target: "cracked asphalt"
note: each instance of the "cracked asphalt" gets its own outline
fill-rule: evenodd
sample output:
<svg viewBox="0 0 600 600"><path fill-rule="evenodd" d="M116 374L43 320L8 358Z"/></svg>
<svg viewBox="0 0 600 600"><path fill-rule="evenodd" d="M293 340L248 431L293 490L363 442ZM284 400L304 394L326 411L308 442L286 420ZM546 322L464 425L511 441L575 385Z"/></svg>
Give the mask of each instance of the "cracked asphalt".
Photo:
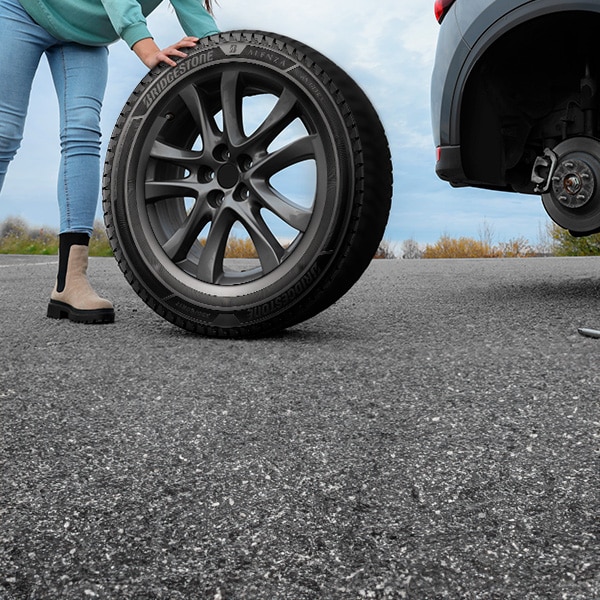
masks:
<svg viewBox="0 0 600 600"><path fill-rule="evenodd" d="M600 262L599 258L375 261L357 285L334 306L313 319L271 338L248 341L204 339L177 329L150 311L132 292L112 259L91 259L90 271L97 288L116 303L117 323L105 326L85 326L44 318L56 267L56 257L0 256L0 319L2 331L0 382L1 457L0 598L5 599L366 599L600 599L600 514L599 455L600 341L578 335L578 326L600 328Z"/></svg>

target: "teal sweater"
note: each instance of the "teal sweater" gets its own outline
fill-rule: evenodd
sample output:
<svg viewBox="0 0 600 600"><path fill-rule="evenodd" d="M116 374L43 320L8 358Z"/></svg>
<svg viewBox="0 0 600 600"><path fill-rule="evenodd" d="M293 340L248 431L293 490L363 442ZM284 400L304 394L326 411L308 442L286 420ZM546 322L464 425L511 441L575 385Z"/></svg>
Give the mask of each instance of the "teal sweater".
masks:
<svg viewBox="0 0 600 600"><path fill-rule="evenodd" d="M139 40L152 37L147 27L145 17L158 7L162 0L20 0L23 7L35 21L57 39L86 45L99 46L107 45L121 38L131 47ZM171 0L182 28L188 36L202 37L219 32L213 18L202 5L201 0Z"/></svg>

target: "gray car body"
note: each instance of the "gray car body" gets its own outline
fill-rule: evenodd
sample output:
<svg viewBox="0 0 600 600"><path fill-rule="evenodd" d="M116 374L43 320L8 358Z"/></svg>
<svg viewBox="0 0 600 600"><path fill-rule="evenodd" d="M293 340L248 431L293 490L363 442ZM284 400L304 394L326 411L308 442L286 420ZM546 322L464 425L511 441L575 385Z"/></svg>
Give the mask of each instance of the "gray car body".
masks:
<svg viewBox="0 0 600 600"><path fill-rule="evenodd" d="M494 189L515 189L502 181L488 181L484 178L471 178L464 173L461 144L461 108L465 86L476 65L495 42L519 25L543 16L566 11L582 11L588 13L600 13L600 1L594 0L456 0L441 24L431 88L431 103L433 134L436 147L441 149L436 169L437 175L456 186L472 185ZM539 41L540 53L544 51L544 44L553 40ZM516 191L531 192L530 188Z"/></svg>

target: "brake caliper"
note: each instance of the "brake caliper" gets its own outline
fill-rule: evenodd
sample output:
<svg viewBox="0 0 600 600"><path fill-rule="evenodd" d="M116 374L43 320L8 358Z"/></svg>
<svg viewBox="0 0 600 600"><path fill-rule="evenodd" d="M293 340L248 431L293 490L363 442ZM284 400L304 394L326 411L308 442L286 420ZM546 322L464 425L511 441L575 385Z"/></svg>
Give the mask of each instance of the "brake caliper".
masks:
<svg viewBox="0 0 600 600"><path fill-rule="evenodd" d="M545 148L544 155L536 158L533 168L531 179L531 181L535 184L534 193L544 194L549 190L558 162L558 157L550 148Z"/></svg>

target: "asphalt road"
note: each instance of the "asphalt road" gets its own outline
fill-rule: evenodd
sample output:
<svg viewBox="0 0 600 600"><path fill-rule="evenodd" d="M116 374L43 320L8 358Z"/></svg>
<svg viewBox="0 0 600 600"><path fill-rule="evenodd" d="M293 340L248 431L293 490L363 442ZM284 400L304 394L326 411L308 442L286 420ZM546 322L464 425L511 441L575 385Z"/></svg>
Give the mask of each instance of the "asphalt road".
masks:
<svg viewBox="0 0 600 600"><path fill-rule="evenodd" d="M0 257L0 316L2 331L0 382L1 456L0 598L5 599L366 599L600 599L600 514L599 455L600 341L579 336L578 326L600 327L600 259L536 259L437 261L377 261L344 299L317 317L269 340L241 341L203 339L180 330L155 315L134 295L112 259L92 259L91 270L96 286L116 303L117 323L106 326L83 326L45 318L45 306L56 268L56 257Z"/></svg>

